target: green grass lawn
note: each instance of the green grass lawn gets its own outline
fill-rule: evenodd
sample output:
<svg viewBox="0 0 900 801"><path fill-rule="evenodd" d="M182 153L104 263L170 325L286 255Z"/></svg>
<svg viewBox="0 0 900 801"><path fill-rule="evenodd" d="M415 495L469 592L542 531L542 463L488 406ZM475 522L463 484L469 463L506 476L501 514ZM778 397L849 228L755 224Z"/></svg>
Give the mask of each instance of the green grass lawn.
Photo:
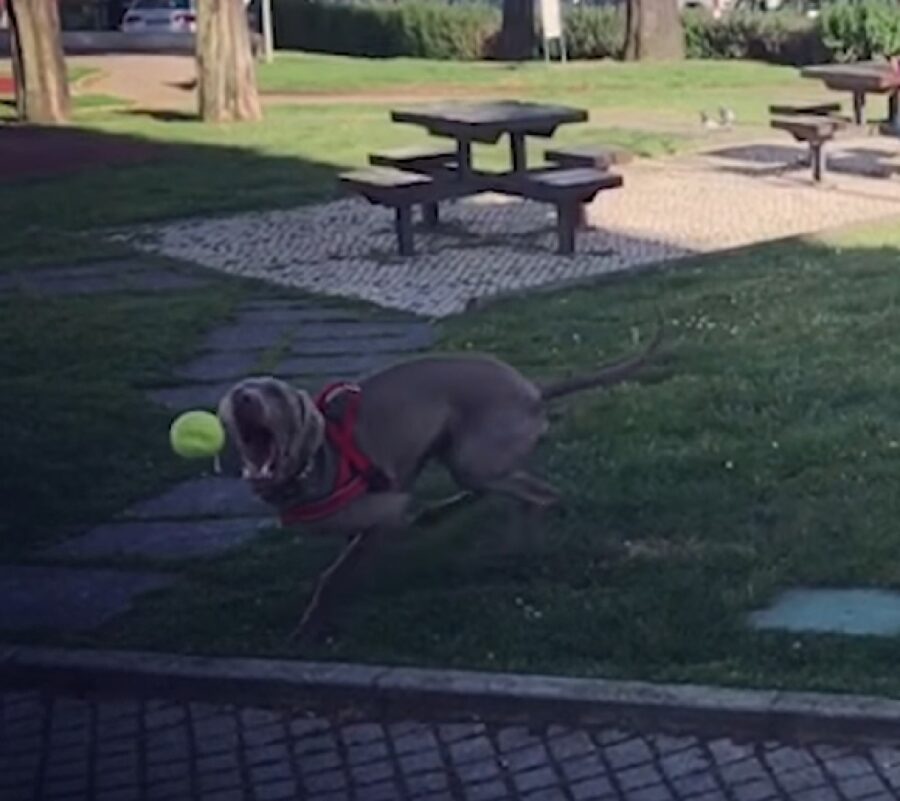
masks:
<svg viewBox="0 0 900 801"><path fill-rule="evenodd" d="M632 349L636 329L648 335L659 304L668 318L668 354L638 382L562 404L536 464L564 493L566 510L547 515L528 537L505 502L490 501L433 530L418 533L388 546L341 614L343 635L303 656L738 684L900 693L896 670L900 641L750 633L743 624L745 612L766 603L780 586L900 586L900 502L893 483L900 467L900 429L893 399L900 390L898 228L892 225L837 234L827 240L783 242L694 260L668 272L504 303L443 324L443 348L495 352L537 378L584 368ZM165 432L169 416L143 398L142 387L165 377L237 303L260 289L222 277L212 289L178 295L42 300L18 296L0 300L0 416L7 422L0 479L0 558L33 559L33 550L74 527L98 521L193 469L167 454ZM309 202L333 194L336 171L362 162L368 149L414 141L417 134L390 126L384 104L269 108L264 126L209 126L97 108L77 124L114 144L126 138L159 144L162 158L148 164L101 169L63 178L1 183L0 270L112 254L119 249L99 239L98 229L153 219ZM226 557L173 566L182 578L175 590L148 598L128 617L92 635L19 639L210 653L300 655L284 641L318 572L338 545L275 530L253 544ZM510 72L528 97L587 100L595 126L566 136L616 141L653 156L691 143L654 126L654 113L692 119L696 109L721 103L754 110L801 87L793 71L753 65L694 65L634 69L610 64L547 71L537 66ZM413 71L410 62L368 62L310 57L284 58L262 76L268 87L278 78L306 91L363 82L384 89ZM438 83L487 85L504 74L501 65L445 65ZM646 126L615 125L615 108L647 113ZM504 153L481 151L481 158L498 163Z"/></svg>
<svg viewBox="0 0 900 801"><path fill-rule="evenodd" d="M753 62L731 61L688 61L681 64L660 65L613 62L573 62L565 65L485 63L457 63L411 59L365 59L305 53L280 53L273 64L259 67L259 85L263 92L323 94L407 93L424 101L440 99L440 91L470 91L503 97L512 96L580 104L604 114L641 112L664 119L685 118L694 121L699 110L727 106L735 110L740 121L758 123L766 121L768 104L778 99L823 96L820 84L799 77L799 70Z"/></svg>

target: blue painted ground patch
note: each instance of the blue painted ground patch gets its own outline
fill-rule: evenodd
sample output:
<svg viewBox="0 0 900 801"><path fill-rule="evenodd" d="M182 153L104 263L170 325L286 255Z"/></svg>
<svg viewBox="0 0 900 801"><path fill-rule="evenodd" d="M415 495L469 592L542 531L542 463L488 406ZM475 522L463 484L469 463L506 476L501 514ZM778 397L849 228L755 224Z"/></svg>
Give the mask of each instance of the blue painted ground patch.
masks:
<svg viewBox="0 0 900 801"><path fill-rule="evenodd" d="M780 594L769 608L751 613L750 624L756 629L778 629L796 632L836 633L854 635L894 636L900 634L900 592L872 589L794 589Z"/></svg>

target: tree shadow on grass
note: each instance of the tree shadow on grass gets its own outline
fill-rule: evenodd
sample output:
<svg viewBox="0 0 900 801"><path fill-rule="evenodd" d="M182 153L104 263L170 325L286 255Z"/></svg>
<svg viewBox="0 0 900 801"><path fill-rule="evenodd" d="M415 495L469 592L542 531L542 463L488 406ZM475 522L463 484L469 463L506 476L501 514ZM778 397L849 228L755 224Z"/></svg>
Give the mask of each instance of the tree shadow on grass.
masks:
<svg viewBox="0 0 900 801"><path fill-rule="evenodd" d="M124 133L77 126L57 128L0 124L0 205L9 210L0 216L0 256L28 230L69 232L128 225L144 221L263 208L292 206L329 197L336 193L338 166L283 152L285 145L272 142L264 126L206 126L175 118L163 127L150 120L133 124L147 129ZM280 146L282 152L270 152Z"/></svg>

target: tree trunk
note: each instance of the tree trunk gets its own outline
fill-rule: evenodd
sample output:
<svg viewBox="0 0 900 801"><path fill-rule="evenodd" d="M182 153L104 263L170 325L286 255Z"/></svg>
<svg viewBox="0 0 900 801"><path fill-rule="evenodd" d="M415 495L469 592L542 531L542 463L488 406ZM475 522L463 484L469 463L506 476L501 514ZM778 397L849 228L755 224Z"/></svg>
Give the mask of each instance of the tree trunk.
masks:
<svg viewBox="0 0 900 801"><path fill-rule="evenodd" d="M534 0L504 0L503 4L502 23L498 45L498 55L501 59L513 61L522 61L531 59L534 53L535 33Z"/></svg>
<svg viewBox="0 0 900 801"><path fill-rule="evenodd" d="M67 122L70 112L70 98L62 42L57 0L12 0L9 6L12 62L19 121L36 124L57 124Z"/></svg>
<svg viewBox="0 0 900 801"><path fill-rule="evenodd" d="M198 0L197 41L197 60L200 116L205 121L218 122L241 121L256 121L263 118L256 85L255 68L251 49L247 14L242 0Z"/></svg>
<svg viewBox="0 0 900 801"><path fill-rule="evenodd" d="M684 58L684 37L679 8L678 0L628 0L627 4L625 58L629 60L675 60Z"/></svg>

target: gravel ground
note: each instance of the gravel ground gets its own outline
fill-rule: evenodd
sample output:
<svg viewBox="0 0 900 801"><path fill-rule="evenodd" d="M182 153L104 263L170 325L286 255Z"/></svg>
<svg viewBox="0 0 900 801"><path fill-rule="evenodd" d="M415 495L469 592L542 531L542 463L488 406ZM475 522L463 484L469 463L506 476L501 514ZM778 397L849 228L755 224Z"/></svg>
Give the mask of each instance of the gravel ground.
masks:
<svg viewBox="0 0 900 801"><path fill-rule="evenodd" d="M807 169L797 165L805 150L782 139L741 146L728 144L713 152L656 161L639 162L624 169L625 188L601 194L588 211L592 227L579 235L577 255L568 258L555 253L554 210L546 205L487 196L445 205L440 230L418 234L419 253L409 260L396 257L392 212L355 198L324 205L143 227L118 234L143 249L239 275L254 277L315 292L367 300L383 306L436 317L459 313L474 299L506 292L567 283L635 267L809 233L900 214L900 141L880 137L844 140L831 154L832 171L821 186L812 185Z"/></svg>

